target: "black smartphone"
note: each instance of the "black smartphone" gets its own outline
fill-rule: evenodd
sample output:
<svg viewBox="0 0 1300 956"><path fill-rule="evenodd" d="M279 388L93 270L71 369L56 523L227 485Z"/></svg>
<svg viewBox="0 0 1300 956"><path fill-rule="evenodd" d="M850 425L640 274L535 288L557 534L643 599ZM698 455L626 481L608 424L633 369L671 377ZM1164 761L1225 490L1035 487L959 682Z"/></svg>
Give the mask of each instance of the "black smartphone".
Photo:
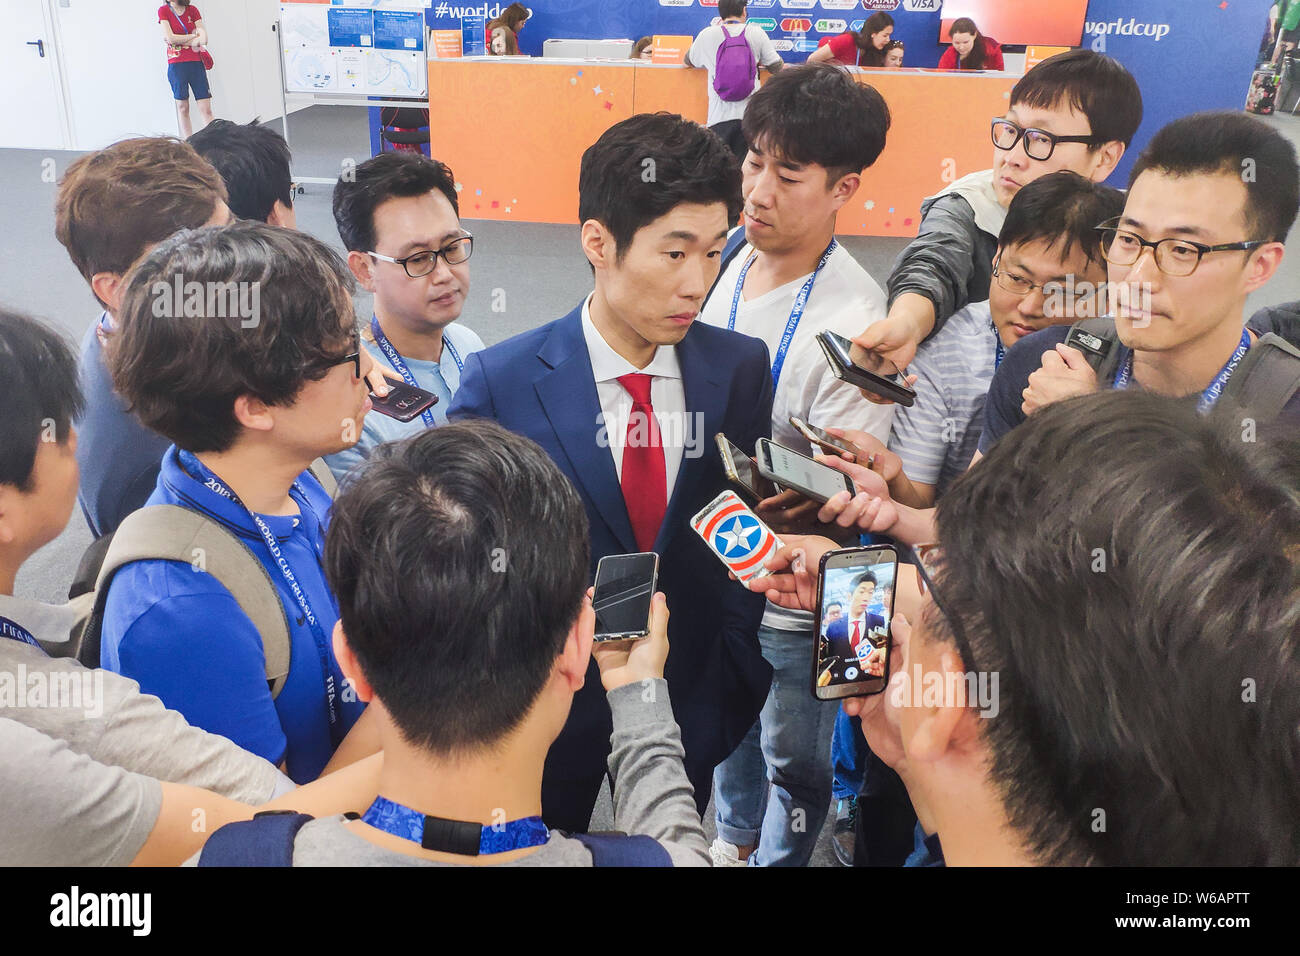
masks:
<svg viewBox="0 0 1300 956"><path fill-rule="evenodd" d="M833 551L823 555L819 568L816 613L817 645L813 663L812 693L820 701L880 693L887 686L890 670L890 624L892 619L894 590L898 568L898 553L891 544Z"/></svg>
<svg viewBox="0 0 1300 956"><path fill-rule="evenodd" d="M871 365L865 366L854 362L850 357L851 341L833 332L824 331L817 333L816 338L836 377L841 380L902 405L913 406L917 393L906 384L905 376L894 363L875 353L867 353Z"/></svg>
<svg viewBox="0 0 1300 956"><path fill-rule="evenodd" d="M724 434L718 433L715 439L727 478L758 501L775 496L778 492L776 486L759 472L758 465L752 457L726 438Z"/></svg>
<svg viewBox="0 0 1300 956"><path fill-rule="evenodd" d="M658 554L644 553L604 556L597 566L592 602L596 617L594 641L601 642L643 638L649 635L652 600L657 584Z"/></svg>
<svg viewBox="0 0 1300 956"><path fill-rule="evenodd" d="M795 416L790 416L788 420L792 426L811 443L817 445L831 454L837 454L845 453L854 455L856 461L866 466L866 458L858 447L845 439L837 438L820 428L806 423L801 419Z"/></svg>
<svg viewBox="0 0 1300 956"><path fill-rule="evenodd" d="M382 398L371 392L370 397L373 410L402 422L409 422L438 402L438 396L433 393L405 383L391 384L389 394Z"/></svg>
<svg viewBox="0 0 1300 956"><path fill-rule="evenodd" d="M811 499L823 503L842 491L848 491L851 496L857 492L851 479L843 473L811 458L765 438L759 438L757 446L757 462L760 473L781 487L794 490Z"/></svg>

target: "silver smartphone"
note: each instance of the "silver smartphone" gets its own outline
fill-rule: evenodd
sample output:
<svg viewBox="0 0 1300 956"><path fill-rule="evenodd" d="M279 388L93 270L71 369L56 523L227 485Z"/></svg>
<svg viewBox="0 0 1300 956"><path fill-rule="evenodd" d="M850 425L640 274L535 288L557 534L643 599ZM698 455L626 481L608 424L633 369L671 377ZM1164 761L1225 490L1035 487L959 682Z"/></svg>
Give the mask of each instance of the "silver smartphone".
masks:
<svg viewBox="0 0 1300 956"><path fill-rule="evenodd" d="M756 461L761 474L782 487L794 490L813 500L824 503L842 491L848 491L851 496L857 491L851 479L845 474L768 439L760 438L756 447Z"/></svg>

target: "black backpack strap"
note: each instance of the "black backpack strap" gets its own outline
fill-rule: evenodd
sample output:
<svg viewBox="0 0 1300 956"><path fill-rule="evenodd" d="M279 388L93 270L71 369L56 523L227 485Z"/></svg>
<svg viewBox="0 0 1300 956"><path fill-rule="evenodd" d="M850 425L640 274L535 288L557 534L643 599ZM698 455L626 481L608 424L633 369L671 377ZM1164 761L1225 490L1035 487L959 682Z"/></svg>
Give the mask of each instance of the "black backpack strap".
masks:
<svg viewBox="0 0 1300 956"><path fill-rule="evenodd" d="M718 283L737 254L746 243L746 229L742 226L737 226L730 234L722 252L720 269L718 275L701 305L701 312L707 303Z"/></svg>
<svg viewBox="0 0 1300 956"><path fill-rule="evenodd" d="M1113 319L1106 317L1096 317L1077 321L1071 325L1065 343L1081 351L1096 374L1099 383L1110 383L1114 378L1119 365L1120 344Z"/></svg>
<svg viewBox="0 0 1300 956"><path fill-rule="evenodd" d="M1276 334L1268 333L1260 337L1248 351L1224 388L1223 398L1233 401L1265 423L1274 420L1300 388L1300 350Z"/></svg>
<svg viewBox="0 0 1300 956"><path fill-rule="evenodd" d="M293 863L294 843L298 832L304 824L313 819L310 815L292 812L272 812L259 813L251 820L228 824L215 831L204 844L197 865L201 867L291 867Z"/></svg>
<svg viewBox="0 0 1300 956"><path fill-rule="evenodd" d="M672 860L666 849L659 842L648 836L616 833L571 834L572 838L581 842L591 852L594 867L673 867Z"/></svg>

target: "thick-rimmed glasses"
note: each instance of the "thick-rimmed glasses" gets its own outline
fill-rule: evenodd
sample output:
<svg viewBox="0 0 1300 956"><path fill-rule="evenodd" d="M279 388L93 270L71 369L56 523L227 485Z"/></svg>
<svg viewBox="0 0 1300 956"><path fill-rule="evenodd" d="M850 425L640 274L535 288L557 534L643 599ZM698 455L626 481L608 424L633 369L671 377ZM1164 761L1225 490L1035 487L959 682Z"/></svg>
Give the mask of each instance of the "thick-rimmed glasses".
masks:
<svg viewBox="0 0 1300 956"><path fill-rule="evenodd" d="M352 338L354 350L339 358L328 362L324 366L320 366L323 372L338 365L350 362L354 365L354 378L358 380L362 378L360 355L360 335L354 331Z"/></svg>
<svg viewBox="0 0 1300 956"><path fill-rule="evenodd" d="M473 236L468 234L450 242L436 251L421 251L400 259L387 256L372 251L367 254L377 259L402 266L408 276L412 278L420 278L432 273L436 268L439 256L450 266L462 264L472 256Z"/></svg>
<svg viewBox="0 0 1300 956"><path fill-rule="evenodd" d="M1155 262L1160 271L1172 277L1186 277L1195 272L1205 254L1228 251L1248 251L1265 244L1267 240L1254 240L1210 245L1173 237L1150 241L1132 232L1118 227L1118 220L1109 220L1095 228L1101 235L1101 253L1108 263L1123 266L1133 265L1139 260L1145 248L1152 248Z"/></svg>
<svg viewBox="0 0 1300 956"><path fill-rule="evenodd" d="M1042 161L1050 159L1057 145L1063 143L1081 143L1095 145L1100 141L1094 135L1074 135L1066 136L1054 134L1038 128L1023 128L1006 119L994 118L991 123L992 141L997 148L1008 151L1014 148L1023 138L1025 151L1029 158Z"/></svg>
<svg viewBox="0 0 1300 956"><path fill-rule="evenodd" d="M958 620L945 609L934 586L934 580L940 573L943 566L941 545L933 543L917 545L911 548L913 563L918 571L918 582L922 596L928 594L946 621L956 643L964 665L968 672L975 672L974 655Z"/></svg>

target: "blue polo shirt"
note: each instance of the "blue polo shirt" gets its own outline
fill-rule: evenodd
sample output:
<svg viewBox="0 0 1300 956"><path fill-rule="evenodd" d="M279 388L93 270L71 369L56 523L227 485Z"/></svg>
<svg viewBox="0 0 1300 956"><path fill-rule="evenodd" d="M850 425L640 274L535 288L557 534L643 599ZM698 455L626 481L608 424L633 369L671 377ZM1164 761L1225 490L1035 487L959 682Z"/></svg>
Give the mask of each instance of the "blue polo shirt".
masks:
<svg viewBox="0 0 1300 956"><path fill-rule="evenodd" d="M210 575L185 562L141 561L122 568L113 579L106 602L101 653L103 667L138 681L143 692L155 695L194 725L225 737L276 765L287 761L287 774L299 784L316 778L335 750L329 726L325 682L317 643L268 547L243 507L206 487L181 466L174 445L164 455L157 485L147 504L170 504L204 512L236 534L265 567L283 602L291 630L290 672L279 696L273 700L265 675L265 658L259 633L232 596ZM299 517L262 515L308 600L329 645L339 611L324 577L321 558L331 499L309 472L300 476ZM344 682L330 646L327 659L335 684L340 738L365 709Z"/></svg>

